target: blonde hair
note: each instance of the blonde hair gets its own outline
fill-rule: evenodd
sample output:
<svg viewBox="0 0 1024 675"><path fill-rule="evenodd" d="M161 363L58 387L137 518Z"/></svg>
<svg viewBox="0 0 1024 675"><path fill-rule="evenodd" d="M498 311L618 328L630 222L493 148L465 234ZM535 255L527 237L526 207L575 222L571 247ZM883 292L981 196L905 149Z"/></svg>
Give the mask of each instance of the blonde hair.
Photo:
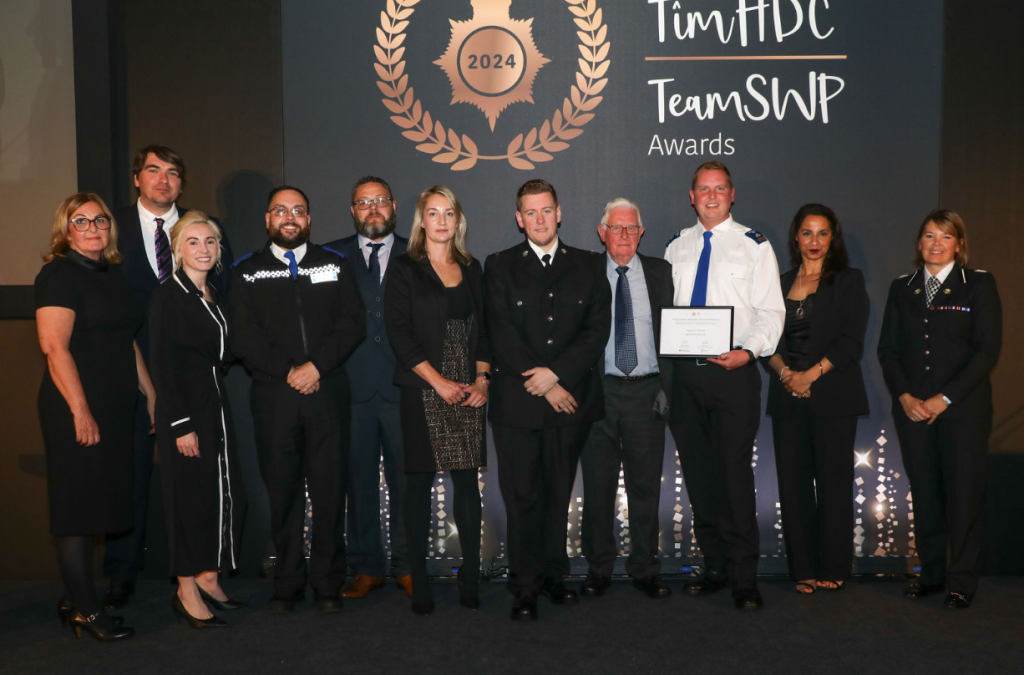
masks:
<svg viewBox="0 0 1024 675"><path fill-rule="evenodd" d="M422 222L427 200L433 195L441 195L445 197L455 212L457 224L455 235L450 241L449 248L451 254L456 261L463 265L468 265L472 259L466 248L467 222L459 200L449 188L441 185L435 185L423 191L417 201L412 228L407 246L407 252L412 260L421 260L426 256L425 243L425 232L422 226Z"/></svg>
<svg viewBox="0 0 1024 675"><path fill-rule="evenodd" d="M196 224L205 224L211 228L217 243L217 250L216 271L221 271L222 267L222 232L215 222L203 212L196 210L190 210L173 225L170 232L171 244L175 259L175 271L181 268L182 262L182 255L181 251L184 241L184 234L187 228Z"/></svg>
<svg viewBox="0 0 1024 675"><path fill-rule="evenodd" d="M954 211L947 209L938 209L932 211L926 216L918 230L915 262L915 266L919 268L924 266L924 261L920 251L920 242L929 223L934 223L939 230L954 237L958 240L959 250L955 255L955 262L962 268L967 266L969 255L966 227L958 214Z"/></svg>
<svg viewBox="0 0 1024 675"><path fill-rule="evenodd" d="M110 225L107 245L101 253L101 259L110 264L118 264L123 260L117 249L117 225L109 209L100 196L94 193L84 192L79 192L65 199L55 213L49 247L43 254L43 260L48 263L55 257L63 257L70 247L69 232L70 216L87 203L95 203L110 221Z"/></svg>

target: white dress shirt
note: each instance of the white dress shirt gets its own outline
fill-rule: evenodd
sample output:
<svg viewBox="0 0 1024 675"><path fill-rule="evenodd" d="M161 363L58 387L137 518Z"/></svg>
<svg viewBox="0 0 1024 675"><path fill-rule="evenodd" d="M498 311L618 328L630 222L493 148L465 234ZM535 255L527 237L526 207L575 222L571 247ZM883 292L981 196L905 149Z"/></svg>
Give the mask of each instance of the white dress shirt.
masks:
<svg viewBox="0 0 1024 675"><path fill-rule="evenodd" d="M543 255L550 255L549 264L553 264L555 255L559 244L559 238L556 236L551 244L549 244L549 250L546 251L532 242L532 241L527 238L527 242L543 265Z"/></svg>
<svg viewBox="0 0 1024 675"><path fill-rule="evenodd" d="M286 265L289 265L289 262L285 256L286 250L279 246L275 243L271 243L271 252L277 259ZM300 263L304 257L308 245L304 242L302 245L292 250L295 257L296 264Z"/></svg>
<svg viewBox="0 0 1024 675"><path fill-rule="evenodd" d="M164 220L163 230L167 237L170 245L170 233L172 226L179 220L178 209L174 203L168 212L162 215L153 214L143 207L140 199L137 203L138 212L141 225L141 233L148 260L155 275L159 278L159 272L155 248L156 218L160 218ZM171 248L171 265L173 270L175 262L173 248Z"/></svg>
<svg viewBox="0 0 1024 675"><path fill-rule="evenodd" d="M637 361L637 365L629 376L636 377L659 372L650 298L642 265L638 255L634 255L627 265L626 278L628 282L633 315ZM606 271L612 294L612 329L605 351L605 374L621 377L626 375L615 364L615 306L619 275L617 269L619 265L611 257L606 255L607 264Z"/></svg>
<svg viewBox="0 0 1024 675"><path fill-rule="evenodd" d="M785 307L776 257L769 241L757 242L764 237L730 218L712 228L711 253L707 287L706 306L734 306L734 346L750 350L756 357L773 355L782 333L785 317ZM689 307L703 243L704 227L699 223L685 229L670 242L664 258L673 265L674 304Z"/></svg>
<svg viewBox="0 0 1024 675"><path fill-rule="evenodd" d="M937 278L940 284L943 284L955 265L955 260L951 262L936 274L932 275L925 265L924 269L925 277L924 275L925 286L927 289L927 281L933 276Z"/></svg>
<svg viewBox="0 0 1024 675"><path fill-rule="evenodd" d="M370 257L372 250L370 244L378 243L383 245L378 251L378 260L380 268L380 282L384 278L389 260L390 254L394 247L395 237L392 232L379 242L375 242L361 234L357 234L357 241L365 263L368 269Z"/></svg>

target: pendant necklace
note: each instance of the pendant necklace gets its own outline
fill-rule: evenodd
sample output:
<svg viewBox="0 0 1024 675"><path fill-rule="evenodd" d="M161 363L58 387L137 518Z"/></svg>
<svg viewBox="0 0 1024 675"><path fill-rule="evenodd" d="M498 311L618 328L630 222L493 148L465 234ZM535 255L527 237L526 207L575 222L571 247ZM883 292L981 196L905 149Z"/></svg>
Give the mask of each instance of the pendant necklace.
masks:
<svg viewBox="0 0 1024 675"><path fill-rule="evenodd" d="M805 295L803 299L799 300L799 304L794 313L796 319L801 320L804 318L804 303L806 299ZM798 281L800 292L803 295L803 286L802 282L803 270L802 265L798 271Z"/></svg>

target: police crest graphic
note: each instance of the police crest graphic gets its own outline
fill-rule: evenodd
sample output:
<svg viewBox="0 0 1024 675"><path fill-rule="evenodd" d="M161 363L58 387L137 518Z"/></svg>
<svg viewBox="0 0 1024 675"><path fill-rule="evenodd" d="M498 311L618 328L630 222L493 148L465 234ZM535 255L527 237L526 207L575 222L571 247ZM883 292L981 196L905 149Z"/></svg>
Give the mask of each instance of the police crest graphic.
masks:
<svg viewBox="0 0 1024 675"><path fill-rule="evenodd" d="M520 103L533 105L533 85L542 68L550 62L535 43L532 32L533 19L511 19L512 0L472 0L473 17L467 21L450 20L451 35L445 52L432 62L442 69L452 86L451 106L467 104L477 107L487 119L493 136L478 143L441 121L440 114L432 115L415 95L407 73L405 39L419 0L387 0L374 47L379 90L386 96L381 101L392 114L391 120L403 130L402 135L417 144L416 149L457 172L470 169L481 161L506 161L516 169L533 170L538 163L554 160L554 154L569 148L569 141L583 133L582 127L594 118L593 110L601 103L610 63L608 32L596 0L563 0L577 25L580 55L575 81L559 109L541 123L526 132L517 134L504 145L504 154L496 154L510 134L497 125L501 113L510 106Z"/></svg>

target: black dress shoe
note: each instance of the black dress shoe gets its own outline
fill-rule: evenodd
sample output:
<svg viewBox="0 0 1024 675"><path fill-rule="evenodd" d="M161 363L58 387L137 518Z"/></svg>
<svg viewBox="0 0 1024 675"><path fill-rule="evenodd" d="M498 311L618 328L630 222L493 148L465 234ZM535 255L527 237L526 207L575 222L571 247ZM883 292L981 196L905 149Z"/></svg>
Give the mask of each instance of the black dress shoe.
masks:
<svg viewBox="0 0 1024 675"><path fill-rule="evenodd" d="M971 605L971 600L969 599L963 594L955 592L950 592L945 596L944 603L945 607L949 609L968 609Z"/></svg>
<svg viewBox="0 0 1024 675"><path fill-rule="evenodd" d="M923 584L917 578L909 581L903 592L905 597L915 599L922 598L937 592L941 592L944 588L943 584L929 585Z"/></svg>
<svg viewBox="0 0 1024 675"><path fill-rule="evenodd" d="M541 589L541 593L549 597L552 603L557 605L576 604L579 602L578 594L574 591L568 588L561 579L556 580L548 579L544 583Z"/></svg>
<svg viewBox="0 0 1024 675"><path fill-rule="evenodd" d="M200 619L193 616L188 612L181 601L180 597L175 593L172 602L172 610L178 615L179 621L183 619L194 629L213 627L226 627L228 624L222 619L215 616L205 619Z"/></svg>
<svg viewBox="0 0 1024 675"><path fill-rule="evenodd" d="M325 594L315 593L315 606L319 614L332 614L341 612L343 607L343 602L339 591L332 594Z"/></svg>
<svg viewBox="0 0 1024 675"><path fill-rule="evenodd" d="M129 600L135 589L133 583L116 583L112 582L103 597L101 603L104 609L108 611L113 611L122 608Z"/></svg>
<svg viewBox="0 0 1024 675"><path fill-rule="evenodd" d="M759 591L755 588L747 588L734 591L733 595L735 607L740 610L760 610L763 606L763 599Z"/></svg>
<svg viewBox="0 0 1024 675"><path fill-rule="evenodd" d="M73 603L67 597L62 597L59 601L57 608L57 614L61 624L62 628L68 625L69 616L74 609ZM106 618L113 622L118 627L123 626L123 617L107 615Z"/></svg>
<svg viewBox="0 0 1024 675"><path fill-rule="evenodd" d="M657 576L650 576L639 579L633 579L633 587L644 592L647 597L654 599L665 598L671 596L671 589Z"/></svg>
<svg viewBox="0 0 1024 675"><path fill-rule="evenodd" d="M588 574L580 589L583 594L592 597L601 597L611 585L611 581L610 577Z"/></svg>
<svg viewBox="0 0 1024 675"><path fill-rule="evenodd" d="M682 589L685 594L693 596L706 595L714 593L727 587L728 585L728 578L723 575L713 574L708 574L704 578L691 582L685 583Z"/></svg>
<svg viewBox="0 0 1024 675"><path fill-rule="evenodd" d="M536 596L531 594L516 595L510 614L510 618L514 621L536 621L537 617L537 609Z"/></svg>
<svg viewBox="0 0 1024 675"><path fill-rule="evenodd" d="M277 591L268 603L267 608L268 612L272 614L287 614L294 611L296 603L304 600L304 593L301 591L295 592Z"/></svg>
<svg viewBox="0 0 1024 675"><path fill-rule="evenodd" d="M72 609L68 615L68 621L72 628L76 638L80 638L82 631L89 633L99 642L108 642L130 638L134 635L134 629L115 624L108 616L99 613L86 617L76 610Z"/></svg>
<svg viewBox="0 0 1024 675"><path fill-rule="evenodd" d="M421 616L427 616L433 613L435 609L435 604L432 599L424 600L420 600L414 599L411 604L411 608L414 613Z"/></svg>
<svg viewBox="0 0 1024 675"><path fill-rule="evenodd" d="M247 606L247 603L235 601L229 598L225 601L218 600L204 590L197 584L200 596L207 604L220 611L226 611L242 609Z"/></svg>

